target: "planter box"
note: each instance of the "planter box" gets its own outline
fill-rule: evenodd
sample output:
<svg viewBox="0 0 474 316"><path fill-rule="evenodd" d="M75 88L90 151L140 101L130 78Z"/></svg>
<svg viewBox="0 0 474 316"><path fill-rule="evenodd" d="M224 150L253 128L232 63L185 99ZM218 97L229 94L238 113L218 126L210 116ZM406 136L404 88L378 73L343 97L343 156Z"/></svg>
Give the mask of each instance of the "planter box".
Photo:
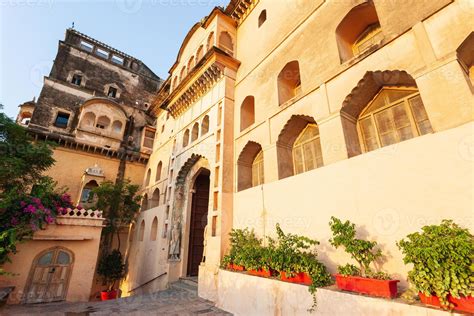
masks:
<svg viewBox="0 0 474 316"><path fill-rule="evenodd" d="M301 272L296 274L292 277L287 277L285 272L284 271L280 273L280 278L282 281L299 284L310 285L312 284L312 280L310 276L306 273L305 272Z"/></svg>
<svg viewBox="0 0 474 316"><path fill-rule="evenodd" d="M272 276L272 275L271 271L263 269L258 269L260 270L248 270L248 273L251 275L256 276L265 277L267 278Z"/></svg>
<svg viewBox="0 0 474 316"><path fill-rule="evenodd" d="M454 304L454 310L464 311L465 312L474 313L474 299L472 296L466 297L462 297L458 299L453 297L449 294L447 298L450 303ZM430 296L429 297L420 292L419 295L420 301L425 304L438 307L442 307L440 301L438 297L434 295Z"/></svg>
<svg viewBox="0 0 474 316"><path fill-rule="evenodd" d="M110 300L118 298L117 297L118 292L115 290L111 291L102 291L101 294L101 300L103 301Z"/></svg>
<svg viewBox="0 0 474 316"><path fill-rule="evenodd" d="M354 276L345 276L336 274L336 283L339 289L354 292L380 297L389 298L395 298L397 295L397 284L400 280L382 280L366 278Z"/></svg>
<svg viewBox="0 0 474 316"><path fill-rule="evenodd" d="M238 271L245 271L245 268L242 266L234 264L229 264L228 267L229 270Z"/></svg>

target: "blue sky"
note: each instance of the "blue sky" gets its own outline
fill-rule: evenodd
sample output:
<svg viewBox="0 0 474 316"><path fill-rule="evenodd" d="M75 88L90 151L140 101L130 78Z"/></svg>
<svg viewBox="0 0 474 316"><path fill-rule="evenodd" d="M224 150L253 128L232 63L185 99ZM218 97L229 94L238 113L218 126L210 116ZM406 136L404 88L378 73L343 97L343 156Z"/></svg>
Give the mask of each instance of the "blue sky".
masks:
<svg viewBox="0 0 474 316"><path fill-rule="evenodd" d="M18 105L39 95L41 89L43 76L48 75L57 51L58 41L64 39L65 31L74 21L75 29L141 60L162 78L166 78L169 69L175 60L182 41L192 25L211 12L213 6L226 6L229 0L103 0L99 1L85 0L0 0L0 102L6 107L2 110L12 117L16 117Z"/></svg>

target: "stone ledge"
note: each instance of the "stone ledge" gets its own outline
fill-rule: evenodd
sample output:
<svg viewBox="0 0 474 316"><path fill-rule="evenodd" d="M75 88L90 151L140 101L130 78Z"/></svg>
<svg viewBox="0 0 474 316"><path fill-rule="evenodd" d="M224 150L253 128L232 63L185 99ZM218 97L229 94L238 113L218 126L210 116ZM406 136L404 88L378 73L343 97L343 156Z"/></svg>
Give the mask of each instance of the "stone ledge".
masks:
<svg viewBox="0 0 474 316"><path fill-rule="evenodd" d="M236 315L337 315L376 315L380 316L389 315L424 316L444 316L450 314L442 310L419 304L410 305L399 299L391 300L366 296L339 291L335 287L319 288L317 292L317 308L312 314L307 311L312 305L312 297L307 286L284 282L277 280L252 276L242 273L219 270L218 281L218 297L216 303L218 307ZM450 315L463 315L457 313L453 313Z"/></svg>

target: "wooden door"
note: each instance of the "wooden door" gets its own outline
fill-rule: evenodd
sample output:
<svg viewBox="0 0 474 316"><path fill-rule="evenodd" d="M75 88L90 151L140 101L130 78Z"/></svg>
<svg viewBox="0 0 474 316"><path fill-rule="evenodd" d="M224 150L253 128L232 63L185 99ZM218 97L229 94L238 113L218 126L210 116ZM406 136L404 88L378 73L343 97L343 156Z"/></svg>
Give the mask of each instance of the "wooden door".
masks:
<svg viewBox="0 0 474 316"><path fill-rule="evenodd" d="M209 173L205 174L202 174L197 177L194 188L195 192L192 199L191 219L190 224L190 232L188 256L188 261L187 276L197 276L198 274L199 266L202 260L204 245L204 231L207 224L210 184Z"/></svg>
<svg viewBox="0 0 474 316"><path fill-rule="evenodd" d="M26 292L25 303L40 303L58 301L64 300L66 297L70 274L71 274L73 260L72 253L65 249L61 248L54 248L45 251L38 255L34 261L31 268L28 288Z"/></svg>

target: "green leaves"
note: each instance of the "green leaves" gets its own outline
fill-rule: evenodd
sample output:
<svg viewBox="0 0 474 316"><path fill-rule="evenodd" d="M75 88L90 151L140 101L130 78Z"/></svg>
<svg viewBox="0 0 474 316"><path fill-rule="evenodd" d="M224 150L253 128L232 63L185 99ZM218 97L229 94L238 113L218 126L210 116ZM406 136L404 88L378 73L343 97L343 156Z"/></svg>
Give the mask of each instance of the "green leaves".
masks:
<svg viewBox="0 0 474 316"><path fill-rule="evenodd" d="M374 262L382 256L381 249L373 249L377 246L377 242L364 240L355 238L356 235L355 224L348 221L343 222L339 219L331 216L331 220L329 223L331 230L333 234L333 238L329 240L332 245L337 248L344 247L345 251L350 254L353 259L360 265L360 269L355 270L346 266L342 267L345 273L353 272L358 274L349 274L352 275L359 275L365 277L385 278L385 279L389 276L381 272L375 273L370 269L370 264Z"/></svg>
<svg viewBox="0 0 474 316"><path fill-rule="evenodd" d="M455 297L473 295L474 266L474 236L466 229L461 228L450 220L443 220L440 225L436 225L424 226L421 233L417 232L409 235L404 239L399 241L397 245L404 255L404 262L413 264L413 268L409 273L409 279L418 291L423 292L426 296L435 295L439 297L443 308L447 309L452 308L447 299L448 293Z"/></svg>

